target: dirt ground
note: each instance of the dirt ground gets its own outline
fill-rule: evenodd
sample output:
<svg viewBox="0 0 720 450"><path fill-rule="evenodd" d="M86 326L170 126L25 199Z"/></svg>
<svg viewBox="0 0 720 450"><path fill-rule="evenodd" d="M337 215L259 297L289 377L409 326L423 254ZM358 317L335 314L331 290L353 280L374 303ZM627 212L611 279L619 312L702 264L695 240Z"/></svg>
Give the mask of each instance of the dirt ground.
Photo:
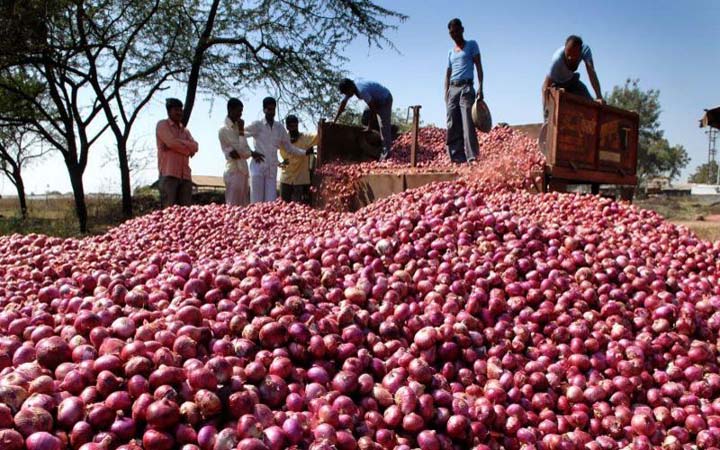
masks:
<svg viewBox="0 0 720 450"><path fill-rule="evenodd" d="M695 197L655 197L647 199L637 200L633 203L639 207L654 210L675 224L685 226L697 234L700 238L712 241L720 240L720 198L716 196L697 196Z"/></svg>

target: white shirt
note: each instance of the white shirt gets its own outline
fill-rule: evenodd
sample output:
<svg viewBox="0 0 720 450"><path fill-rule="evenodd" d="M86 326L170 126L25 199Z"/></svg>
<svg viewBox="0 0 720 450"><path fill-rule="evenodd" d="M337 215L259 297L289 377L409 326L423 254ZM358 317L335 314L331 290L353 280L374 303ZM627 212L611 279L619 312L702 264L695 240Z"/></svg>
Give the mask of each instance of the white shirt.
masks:
<svg viewBox="0 0 720 450"><path fill-rule="evenodd" d="M299 156L306 155L306 151L298 148L293 145L287 132L283 125L279 121L274 121L271 127L265 119L254 122L245 127L245 135L254 138L255 150L265 156L264 162L260 163L253 159L250 162L250 175L256 175L265 174L269 171L277 172L279 162L278 157L278 151L281 145L282 145L286 152Z"/></svg>
<svg viewBox="0 0 720 450"><path fill-rule="evenodd" d="M237 172L244 175L248 175L248 167L247 160L251 155L251 150L245 137L240 135L236 124L226 117L223 128L222 126L218 133L221 149L224 154L226 161L226 173L232 173ZM231 158L230 153L234 150L241 157L238 159Z"/></svg>

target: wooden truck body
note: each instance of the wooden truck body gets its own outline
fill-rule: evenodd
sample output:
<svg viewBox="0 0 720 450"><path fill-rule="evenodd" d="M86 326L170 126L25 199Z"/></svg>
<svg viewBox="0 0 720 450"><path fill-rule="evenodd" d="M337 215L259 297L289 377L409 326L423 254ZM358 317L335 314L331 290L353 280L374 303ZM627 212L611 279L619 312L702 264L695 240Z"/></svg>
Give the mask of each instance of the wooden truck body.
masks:
<svg viewBox="0 0 720 450"><path fill-rule="evenodd" d="M571 184L590 184L594 186L605 184L632 186L637 184L637 164L639 117L636 113L605 105L559 90L551 90L547 108L549 112L545 128L540 137L540 146L547 159L546 178L550 187Z"/></svg>

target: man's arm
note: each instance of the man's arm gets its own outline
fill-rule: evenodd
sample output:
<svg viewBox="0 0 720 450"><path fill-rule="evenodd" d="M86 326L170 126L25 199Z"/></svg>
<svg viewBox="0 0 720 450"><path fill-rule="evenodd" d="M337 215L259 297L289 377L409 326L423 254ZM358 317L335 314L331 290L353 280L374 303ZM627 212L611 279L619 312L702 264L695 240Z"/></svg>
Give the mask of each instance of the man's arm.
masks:
<svg viewBox="0 0 720 450"><path fill-rule="evenodd" d="M345 109L346 105L350 98L350 96L346 96L341 102L338 109L337 113L333 121L333 122L337 122L340 116Z"/></svg>
<svg viewBox="0 0 720 450"><path fill-rule="evenodd" d="M305 150L297 147L292 143L288 134L284 128L280 128L280 143L286 153L293 155L300 156L304 156L308 155L312 153L312 148Z"/></svg>
<svg viewBox="0 0 720 450"><path fill-rule="evenodd" d="M241 135L248 137L256 137L260 129L261 122L257 121L245 126L243 122L239 122L238 126Z"/></svg>
<svg viewBox="0 0 720 450"><path fill-rule="evenodd" d="M236 138L232 130L226 128L222 128L219 133L219 138L222 150L225 155L230 157L233 159L247 159L252 156L252 152L244 137Z"/></svg>
<svg viewBox="0 0 720 450"><path fill-rule="evenodd" d="M480 53L473 58L473 60L476 68L478 79L479 86L477 96L482 101L484 97L483 90L483 84L484 76L482 66Z"/></svg>
<svg viewBox="0 0 720 450"><path fill-rule="evenodd" d="M448 68L446 72L444 89L444 93L446 102L448 97L449 91L451 72L451 68Z"/></svg>
<svg viewBox="0 0 720 450"><path fill-rule="evenodd" d="M596 94L596 98L599 102L604 103L604 102L600 85L593 63L586 61L586 67L590 81L594 90Z"/></svg>
<svg viewBox="0 0 720 450"><path fill-rule="evenodd" d="M541 93L543 104L543 106L546 102L549 95L549 93L551 85L551 78L548 76L546 76L542 85L542 89Z"/></svg>
<svg viewBox="0 0 720 450"><path fill-rule="evenodd" d="M169 150L186 156L192 156L197 152L198 146L197 142L191 139L190 141L175 137L170 128L170 125L164 121L158 123L156 130L156 136Z"/></svg>

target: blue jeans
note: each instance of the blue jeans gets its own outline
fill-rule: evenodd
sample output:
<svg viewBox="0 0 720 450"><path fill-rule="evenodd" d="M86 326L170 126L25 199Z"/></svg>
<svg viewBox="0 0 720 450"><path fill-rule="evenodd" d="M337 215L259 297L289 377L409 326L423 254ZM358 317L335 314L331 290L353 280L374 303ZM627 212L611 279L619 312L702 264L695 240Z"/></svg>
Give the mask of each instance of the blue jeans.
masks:
<svg viewBox="0 0 720 450"><path fill-rule="evenodd" d="M472 107L475 100L475 91L472 84L467 84L459 86L449 85L447 100L447 145L449 154L452 162L461 163L477 158L478 152L478 142L474 124L472 118Z"/></svg>

